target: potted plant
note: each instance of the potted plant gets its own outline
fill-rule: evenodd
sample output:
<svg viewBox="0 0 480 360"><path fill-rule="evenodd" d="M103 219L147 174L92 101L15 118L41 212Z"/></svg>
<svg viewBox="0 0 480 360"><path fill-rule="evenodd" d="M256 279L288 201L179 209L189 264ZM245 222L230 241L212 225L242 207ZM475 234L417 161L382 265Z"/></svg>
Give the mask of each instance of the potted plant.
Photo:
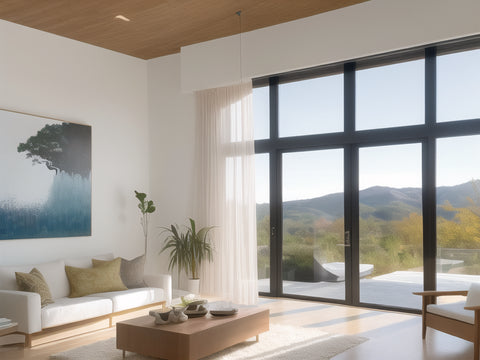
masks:
<svg viewBox="0 0 480 360"><path fill-rule="evenodd" d="M213 249L208 237L208 233L214 227L203 227L197 231L195 221L189 218L190 226L186 228L186 232L182 232L177 224L169 227L161 227L168 234L160 253L169 250L169 254L170 260L168 269L171 270L177 266L179 274L183 269L189 278L188 291L194 294L199 294L199 276L198 272L200 266L204 260L211 261L212 257Z"/></svg>
<svg viewBox="0 0 480 360"><path fill-rule="evenodd" d="M145 193L141 193L134 190L136 198L139 200L138 206L142 214L141 220L141 224L143 229L145 242L145 257L147 253L148 224L149 214L153 213L156 209L152 200L146 200L147 195Z"/></svg>

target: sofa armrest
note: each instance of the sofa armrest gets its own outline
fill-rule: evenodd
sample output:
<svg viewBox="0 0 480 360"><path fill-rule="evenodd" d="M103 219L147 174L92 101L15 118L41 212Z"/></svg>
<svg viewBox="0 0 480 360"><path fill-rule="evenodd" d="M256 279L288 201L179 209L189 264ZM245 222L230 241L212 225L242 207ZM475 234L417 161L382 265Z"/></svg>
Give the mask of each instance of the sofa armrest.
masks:
<svg viewBox="0 0 480 360"><path fill-rule="evenodd" d="M0 290L0 317L6 317L18 323L18 331L27 334L31 334L42 330L41 323L41 299L39 293L9 290Z"/></svg>
<svg viewBox="0 0 480 360"><path fill-rule="evenodd" d="M152 287L161 288L165 291L166 305L170 305L172 298L172 279L171 275L167 274L144 274L144 280L148 287Z"/></svg>

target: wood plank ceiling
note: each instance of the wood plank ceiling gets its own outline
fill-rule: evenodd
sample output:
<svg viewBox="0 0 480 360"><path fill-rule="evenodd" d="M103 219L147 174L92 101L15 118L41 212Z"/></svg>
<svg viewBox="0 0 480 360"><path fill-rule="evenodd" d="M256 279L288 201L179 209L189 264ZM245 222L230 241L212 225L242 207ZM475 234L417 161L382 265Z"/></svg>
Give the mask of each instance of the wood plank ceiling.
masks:
<svg viewBox="0 0 480 360"><path fill-rule="evenodd" d="M356 4L368 0L1 0L0 5L0 19L5 20L101 47L143 59L149 59L179 52L180 47L240 33L240 29L244 32L302 18ZM114 17L120 14L131 19L127 22ZM241 19L235 13L241 9Z"/></svg>

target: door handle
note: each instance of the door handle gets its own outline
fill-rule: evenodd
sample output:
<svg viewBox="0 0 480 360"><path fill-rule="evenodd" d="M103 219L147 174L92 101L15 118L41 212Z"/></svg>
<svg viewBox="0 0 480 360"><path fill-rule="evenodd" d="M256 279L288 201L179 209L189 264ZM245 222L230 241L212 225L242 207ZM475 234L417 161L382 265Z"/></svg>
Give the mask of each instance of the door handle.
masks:
<svg viewBox="0 0 480 360"><path fill-rule="evenodd" d="M344 240L344 245L349 247L350 245L351 247L351 240L350 231L346 231L345 233Z"/></svg>
<svg viewBox="0 0 480 360"><path fill-rule="evenodd" d="M350 231L345 231L344 236L344 243L342 244L337 244L337 246L351 247L351 240Z"/></svg>

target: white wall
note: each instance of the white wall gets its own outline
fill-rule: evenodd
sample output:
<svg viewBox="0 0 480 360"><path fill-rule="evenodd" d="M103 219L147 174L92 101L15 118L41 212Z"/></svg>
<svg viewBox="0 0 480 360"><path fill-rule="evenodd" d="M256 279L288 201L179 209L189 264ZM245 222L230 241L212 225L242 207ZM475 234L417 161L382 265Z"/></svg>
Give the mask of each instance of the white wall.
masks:
<svg viewBox="0 0 480 360"><path fill-rule="evenodd" d="M149 185L148 119L146 61L3 21L0 21L0 108L46 116L91 125L92 129L92 237L82 237L46 239L0 240L0 265L16 264L48 261L66 256L89 255L113 251L116 255L131 257L143 253L143 236L139 221L140 214L134 196L134 189L148 191Z"/></svg>
<svg viewBox="0 0 480 360"><path fill-rule="evenodd" d="M194 175L195 111L195 103L193 94L182 94L180 86L180 55L176 54L155 59L148 62L148 84L150 127L149 139L150 143L150 160L152 196L157 200L157 210L153 215L151 224L155 226L149 250L157 260L152 268L164 274L167 270L168 264L168 258L167 254L157 255L161 248L165 236L159 235L161 231L159 227L174 224L186 224L188 218L193 216ZM177 282L176 270L174 274L174 286Z"/></svg>
<svg viewBox="0 0 480 360"><path fill-rule="evenodd" d="M360 4L294 21L242 34L242 74L247 79L362 57L441 41L480 33L480 0L371 0ZM239 70L240 47L238 35L181 48L182 90L186 92L229 85L240 81Z"/></svg>

